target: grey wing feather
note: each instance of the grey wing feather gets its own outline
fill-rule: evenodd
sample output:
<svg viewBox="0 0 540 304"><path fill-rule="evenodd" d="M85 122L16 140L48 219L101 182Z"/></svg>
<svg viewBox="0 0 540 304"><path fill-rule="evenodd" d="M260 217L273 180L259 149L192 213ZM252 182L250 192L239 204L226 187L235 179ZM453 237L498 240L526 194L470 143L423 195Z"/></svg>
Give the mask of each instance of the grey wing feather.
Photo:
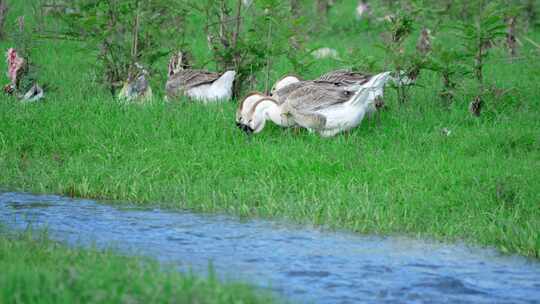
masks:
<svg viewBox="0 0 540 304"><path fill-rule="evenodd" d="M170 76L166 84L166 90L169 96L175 96L180 95L184 92L194 87L206 84L210 84L217 80L223 74L201 70L182 70Z"/></svg>
<svg viewBox="0 0 540 304"><path fill-rule="evenodd" d="M332 82L317 80L313 81L302 81L290 84L277 91L271 96L280 103L285 102L288 98L292 94L299 89L302 89L299 94L304 94L306 88L315 86L322 90L327 88L330 89L335 89L344 85L337 83Z"/></svg>
<svg viewBox="0 0 540 304"><path fill-rule="evenodd" d="M287 105L292 111L307 112L314 112L333 105L347 102L354 94L354 92L348 91L340 87L336 87L312 85L310 86L305 86L296 90L290 94L286 100Z"/></svg>
<svg viewBox="0 0 540 304"><path fill-rule="evenodd" d="M373 75L359 72L355 72L347 70L335 70L337 71L332 71L325 74L319 77L318 80L332 82L348 84L363 84L370 80Z"/></svg>

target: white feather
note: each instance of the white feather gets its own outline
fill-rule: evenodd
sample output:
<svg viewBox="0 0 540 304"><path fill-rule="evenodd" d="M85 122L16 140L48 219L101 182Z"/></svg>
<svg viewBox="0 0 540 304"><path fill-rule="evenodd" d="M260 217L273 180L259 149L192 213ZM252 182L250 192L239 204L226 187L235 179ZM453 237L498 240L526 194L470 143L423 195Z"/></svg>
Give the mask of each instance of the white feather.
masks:
<svg viewBox="0 0 540 304"><path fill-rule="evenodd" d="M232 96L232 88L236 73L235 71L227 71L217 80L210 84L201 85L194 88L190 89L186 92L189 97L198 100L206 102L212 102L219 101L230 100Z"/></svg>

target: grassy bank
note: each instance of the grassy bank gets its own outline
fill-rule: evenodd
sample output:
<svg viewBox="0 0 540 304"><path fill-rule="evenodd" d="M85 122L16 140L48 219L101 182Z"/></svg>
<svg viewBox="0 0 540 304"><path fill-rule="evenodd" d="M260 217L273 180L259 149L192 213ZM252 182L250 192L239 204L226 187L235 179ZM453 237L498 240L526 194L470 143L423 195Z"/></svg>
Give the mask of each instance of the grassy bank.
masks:
<svg viewBox="0 0 540 304"><path fill-rule="evenodd" d="M37 45L42 77L55 86L44 103L24 105L2 96L0 108L0 185L13 189L146 204L158 204L207 212L225 212L242 216L280 217L299 222L320 224L364 233L405 234L449 240L460 239L540 258L540 123L538 116L540 109L540 61L531 56L508 65L503 52L496 52L489 62L485 77L503 89L511 89L510 94L499 100L488 100L489 107L481 118L472 118L467 112L468 96L459 96L450 108L442 107L438 98L439 80L433 74L423 73L408 105L398 106L392 91L386 94L387 110L382 113L380 123L366 122L349 134L326 139L308 133L269 127L257 136L248 137L234 127L235 103L206 106L189 103L164 103L159 101L147 106L125 106L117 103L91 78L92 58L80 45L72 42L44 41ZM359 44L366 45L365 52L379 59L382 53L375 48L376 36L341 31L337 33L323 32L313 44L336 46L340 52ZM303 76L310 77L341 66L336 61L324 60ZM284 62L275 62L272 77L277 78L291 68ZM530 33L530 37L538 42L540 33ZM344 21L335 27L347 28L349 21ZM443 135L442 128L452 130L449 136ZM207 55L201 46L198 56ZM334 13L346 15L345 8ZM4 50L9 42L0 44ZM524 53L533 53L529 47Z"/></svg>
<svg viewBox="0 0 540 304"><path fill-rule="evenodd" d="M251 289L242 284L222 284L214 278L202 279L189 275L182 275L175 271L165 272L154 262L120 256L109 252L68 248L52 241L43 236L33 238L29 233L10 237L0 236L0 286L0 302L5 303L271 303L270 298L255 295Z"/></svg>

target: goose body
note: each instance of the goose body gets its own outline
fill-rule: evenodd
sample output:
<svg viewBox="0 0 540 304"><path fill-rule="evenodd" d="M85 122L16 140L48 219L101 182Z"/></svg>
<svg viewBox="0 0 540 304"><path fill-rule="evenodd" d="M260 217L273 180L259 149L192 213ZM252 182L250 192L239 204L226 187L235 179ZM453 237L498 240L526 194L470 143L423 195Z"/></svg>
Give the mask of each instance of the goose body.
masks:
<svg viewBox="0 0 540 304"><path fill-rule="evenodd" d="M222 74L199 70L182 70L168 78L166 86L167 95L170 99L184 95L192 99L199 101L209 102L221 100L229 100L232 96L232 88L236 73L235 71L228 71Z"/></svg>
<svg viewBox="0 0 540 304"><path fill-rule="evenodd" d="M357 87L355 91L347 89L335 92L328 91L323 94L318 93L307 94L301 97L301 92L296 92L291 95L284 104L285 106L284 112L289 113L297 124L310 130L317 132L322 136L333 136L341 132L349 130L359 125L372 106L377 97L382 96L384 86L391 77L389 72L385 72L374 76L368 81L362 85L356 85L349 88Z"/></svg>
<svg viewBox="0 0 540 304"><path fill-rule="evenodd" d="M259 133L264 127L268 119L281 126L292 126L297 125L318 133L322 136L333 136L341 132L349 130L359 125L370 108L378 97L382 96L384 85L391 79L389 71L372 77L362 85L356 84L348 86L338 85L328 82L315 81L309 82L300 82L294 85L303 84L280 100L260 94L248 96L243 102L244 106L250 106L251 110L244 110L245 116L239 126L247 132Z"/></svg>
<svg viewBox="0 0 540 304"><path fill-rule="evenodd" d="M190 69L186 62L185 57L181 52L171 58L169 65L169 77L166 84L167 98L176 98L182 96L186 96L194 100L206 102L211 102L231 99L232 95L233 84L236 75L236 71L227 71L224 73L219 73L202 70Z"/></svg>

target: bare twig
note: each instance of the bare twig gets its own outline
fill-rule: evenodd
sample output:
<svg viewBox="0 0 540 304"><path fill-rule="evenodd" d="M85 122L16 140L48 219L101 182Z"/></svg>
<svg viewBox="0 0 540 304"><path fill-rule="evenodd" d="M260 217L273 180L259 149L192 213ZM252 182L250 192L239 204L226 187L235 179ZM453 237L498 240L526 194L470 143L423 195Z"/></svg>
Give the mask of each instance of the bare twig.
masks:
<svg viewBox="0 0 540 304"><path fill-rule="evenodd" d="M271 57L268 51L266 54L267 57L266 68L265 91L265 92L269 92L270 71L271 69ZM272 39L272 20L269 19L268 31L267 42L267 49L269 50L271 49Z"/></svg>
<svg viewBox="0 0 540 304"><path fill-rule="evenodd" d="M242 4L242 0L237 0L237 7L235 19L236 20L235 29L233 33L232 44L233 49L236 49L237 46L240 29L241 23L241 14Z"/></svg>
<svg viewBox="0 0 540 304"><path fill-rule="evenodd" d="M507 45L511 58L515 58L517 55L517 51L516 28L517 18L515 17L509 17L507 21L507 26L506 41Z"/></svg>
<svg viewBox="0 0 540 304"><path fill-rule="evenodd" d="M138 0L137 2L137 13L136 13L134 25L133 30L132 47L131 52L132 60L130 70L128 73L128 78L131 79L133 75L132 75L134 68L133 66L138 59L138 40L139 36L140 18L140 4Z"/></svg>
<svg viewBox="0 0 540 304"><path fill-rule="evenodd" d="M539 49L540 49L540 44L539 44L531 39L527 37L523 37L525 40L529 42L533 45Z"/></svg>

